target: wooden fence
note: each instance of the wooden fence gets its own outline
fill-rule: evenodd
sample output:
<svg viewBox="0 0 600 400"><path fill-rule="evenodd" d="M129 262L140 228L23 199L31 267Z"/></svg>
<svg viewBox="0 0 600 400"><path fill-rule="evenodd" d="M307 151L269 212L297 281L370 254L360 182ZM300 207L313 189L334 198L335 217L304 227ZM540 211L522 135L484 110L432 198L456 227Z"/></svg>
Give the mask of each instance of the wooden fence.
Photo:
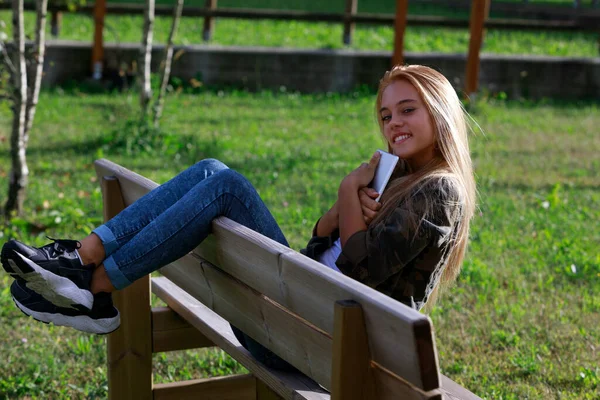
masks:
<svg viewBox="0 0 600 400"><path fill-rule="evenodd" d="M599 51L600 49L600 11L597 7L597 0L592 0L590 9L582 10L582 1L576 1L573 8L555 7L542 7L531 4L495 2L491 5L491 0L454 0L450 1L430 0L419 0L424 3L451 5L461 8L470 7L471 13L469 20L445 17L408 15L408 0L396 0L396 14L357 13L358 0L345 0L345 9L343 13L329 13L289 10L217 8L217 0L206 0L205 7L184 7L182 16L193 17L200 17L204 18L203 40L208 41L212 38L215 18L261 19L314 21L340 23L344 25L342 40L345 45L351 44L356 23L379 25L393 25L395 29L392 64L402 64L404 59L403 52L404 31L407 25L445 27L461 29L470 28L470 40L465 82L465 90L467 94L475 93L477 89L480 50L483 43L484 28L530 30L589 31L599 33ZM93 76L97 78L101 77L101 68L103 57L103 41L102 36L105 15L143 14L143 4L107 4L105 0L96 0L95 4L78 7L74 12L93 13L95 25L92 61ZM555 19L545 20L504 18L488 18L491 10L498 12L515 12L548 15ZM52 33L56 35L60 32L61 12L69 11L66 5L48 5L51 15ZM155 15L172 15L172 6L159 5L155 6ZM25 9L35 9L34 3L26 3ZM0 8L6 8L11 3L0 3Z"/></svg>

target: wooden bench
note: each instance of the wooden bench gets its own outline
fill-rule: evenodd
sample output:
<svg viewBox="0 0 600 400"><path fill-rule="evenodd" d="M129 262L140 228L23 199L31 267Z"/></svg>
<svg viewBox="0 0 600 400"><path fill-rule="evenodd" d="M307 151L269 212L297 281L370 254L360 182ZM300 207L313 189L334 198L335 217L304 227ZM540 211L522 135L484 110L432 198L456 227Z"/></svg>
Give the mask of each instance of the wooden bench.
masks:
<svg viewBox="0 0 600 400"><path fill-rule="evenodd" d="M109 398L114 399L284 399L337 400L479 398L440 373L432 324L428 317L364 285L226 218L222 217L213 221L213 234L191 253L160 270L162 277L140 279L127 288L114 294L114 300L121 313L121 327L108 337L108 368ZM152 353L209 346L218 346L247 368L251 374L219 377L166 384L152 384ZM102 186L105 220L110 218L158 185L150 180L104 159L94 162ZM304 373L286 373L267 368L256 360L240 344L231 330L229 321ZM169 306L151 309L150 290Z"/></svg>

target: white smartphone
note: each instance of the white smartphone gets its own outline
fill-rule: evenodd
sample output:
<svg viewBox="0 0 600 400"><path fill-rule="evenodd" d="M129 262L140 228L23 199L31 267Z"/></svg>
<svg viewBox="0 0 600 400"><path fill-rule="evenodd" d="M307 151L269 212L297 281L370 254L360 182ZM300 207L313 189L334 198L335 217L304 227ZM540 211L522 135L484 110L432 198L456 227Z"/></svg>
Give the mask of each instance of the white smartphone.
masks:
<svg viewBox="0 0 600 400"><path fill-rule="evenodd" d="M376 169L375 174L373 181L368 185L379 193L379 197L375 201L379 201L384 190L390 178L399 159L399 157L395 155L389 153L382 150L377 150L381 155L379 162Z"/></svg>

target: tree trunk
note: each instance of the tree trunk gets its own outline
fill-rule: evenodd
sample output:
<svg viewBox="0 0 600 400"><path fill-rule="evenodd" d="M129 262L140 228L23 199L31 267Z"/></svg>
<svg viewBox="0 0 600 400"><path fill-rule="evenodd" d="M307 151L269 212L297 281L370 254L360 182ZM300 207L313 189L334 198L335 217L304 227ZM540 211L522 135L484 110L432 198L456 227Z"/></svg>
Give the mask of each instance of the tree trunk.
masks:
<svg viewBox="0 0 600 400"><path fill-rule="evenodd" d="M150 73L153 29L155 9L155 0L147 0L144 13L144 26L142 43L140 51L140 83L141 87L140 96L140 103L143 117L145 118L148 113L148 106L152 95L151 88Z"/></svg>
<svg viewBox="0 0 600 400"><path fill-rule="evenodd" d="M26 121L24 135L24 144L26 149L30 132L33 122L39 97L42 77L45 52L45 32L48 0L37 0L36 9L36 29L35 46L33 54L33 59L29 66L28 77L29 86L27 102Z"/></svg>
<svg viewBox="0 0 600 400"><path fill-rule="evenodd" d="M173 19L165 54L164 67L158 98L154 106L154 126L158 128L159 120L162 114L164 102L164 98L170 75L173 57L173 42L181 16L184 0L177 0L177 2L174 11Z"/></svg>
<svg viewBox="0 0 600 400"><path fill-rule="evenodd" d="M5 216L9 217L12 211L16 210L18 214L22 214L22 207L29 174L26 162L25 143L24 137L26 117L27 95L27 74L25 58L25 46L23 12L24 0L13 0L12 6L13 16L13 34L15 57L15 70L13 74L14 88L13 119L11 137L11 170L9 180L8 198L4 210Z"/></svg>

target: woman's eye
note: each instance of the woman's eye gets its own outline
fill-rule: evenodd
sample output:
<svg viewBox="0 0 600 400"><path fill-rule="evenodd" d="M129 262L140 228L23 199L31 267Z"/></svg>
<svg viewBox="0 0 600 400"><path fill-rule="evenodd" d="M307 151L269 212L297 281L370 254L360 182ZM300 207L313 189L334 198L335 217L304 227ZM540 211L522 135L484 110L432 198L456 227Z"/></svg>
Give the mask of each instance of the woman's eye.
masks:
<svg viewBox="0 0 600 400"><path fill-rule="evenodd" d="M409 113L415 110L414 108L408 108L406 109L405 109L401 112L405 113Z"/></svg>
<svg viewBox="0 0 600 400"><path fill-rule="evenodd" d="M391 120L391 116L390 115L386 115L381 117L382 121L385 121L383 122Z"/></svg>

